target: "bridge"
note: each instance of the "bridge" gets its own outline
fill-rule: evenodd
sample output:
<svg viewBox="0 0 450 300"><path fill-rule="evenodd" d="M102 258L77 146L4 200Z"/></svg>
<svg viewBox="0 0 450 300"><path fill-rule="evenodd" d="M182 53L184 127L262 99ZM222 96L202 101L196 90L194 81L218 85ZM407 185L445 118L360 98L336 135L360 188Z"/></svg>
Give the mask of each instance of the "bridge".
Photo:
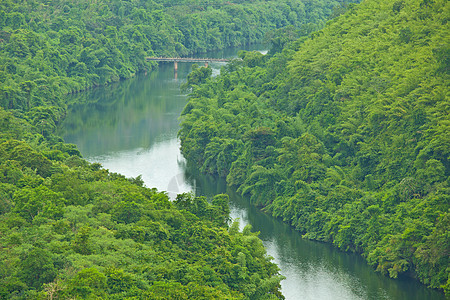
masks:
<svg viewBox="0 0 450 300"><path fill-rule="evenodd" d="M174 68L176 72L178 68L178 62L198 62L205 63L206 68L208 65L208 63L215 62L227 62L231 60L232 59L216 58L199 58L179 57L174 57L176 58L168 57L146 57L146 60L151 61L173 62L174 62Z"/></svg>
<svg viewBox="0 0 450 300"><path fill-rule="evenodd" d="M207 63L212 62L227 62L231 60L229 59L219 58L197 58L181 57L177 57L173 58L169 57L146 57L147 60L154 61L176 62L203 62Z"/></svg>

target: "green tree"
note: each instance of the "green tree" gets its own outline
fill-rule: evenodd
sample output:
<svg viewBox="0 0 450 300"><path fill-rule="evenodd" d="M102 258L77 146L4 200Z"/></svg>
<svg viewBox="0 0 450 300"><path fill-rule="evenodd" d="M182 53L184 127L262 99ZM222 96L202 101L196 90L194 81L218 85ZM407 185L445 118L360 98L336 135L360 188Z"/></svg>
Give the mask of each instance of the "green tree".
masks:
<svg viewBox="0 0 450 300"><path fill-rule="evenodd" d="M20 265L21 273L21 278L28 286L38 290L42 289L42 284L51 282L55 278L57 273L53 263L52 254L48 251L39 247L35 247L25 256Z"/></svg>
<svg viewBox="0 0 450 300"><path fill-rule="evenodd" d="M107 287L107 278L104 274L100 272L95 268L87 268L78 272L75 276L70 282L68 288L70 296L81 297L84 299L92 299L100 297L105 297L106 293L105 291Z"/></svg>

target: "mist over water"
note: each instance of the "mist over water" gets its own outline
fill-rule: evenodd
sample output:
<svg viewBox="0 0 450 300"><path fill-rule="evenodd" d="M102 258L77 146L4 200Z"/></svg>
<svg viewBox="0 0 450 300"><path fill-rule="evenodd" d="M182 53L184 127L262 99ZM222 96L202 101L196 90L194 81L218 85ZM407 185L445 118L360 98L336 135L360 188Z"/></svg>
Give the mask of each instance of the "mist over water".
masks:
<svg viewBox="0 0 450 300"><path fill-rule="evenodd" d="M247 224L252 225L254 231L260 231L260 236L270 255L281 269L281 274L287 278L282 281L282 291L288 300L306 299L445 299L443 294L427 289L416 281L407 278L392 280L373 271L359 255L340 252L330 245L301 239L300 234L281 221L270 216L250 205L225 184L222 179L201 175L195 170L187 168L186 163L179 150L179 143L177 136L179 125L179 116L185 105L187 97L180 92L180 88L191 68L190 63L179 63L176 78L172 63L161 63L159 70L109 86L97 88L89 91L68 97L69 103L79 103L71 105L66 119L59 130L59 134L66 142L76 144L84 157L91 162L98 162L111 171L120 173L128 177L136 177L140 175L148 187L155 187L159 190L167 191L172 200L178 193L193 191L198 195L210 197L215 194L227 192L230 196L231 215L233 219L239 219L241 229ZM206 54L202 56L219 58L236 56L238 49L229 49L223 51ZM217 75L223 63L209 63L213 70L213 75ZM265 50L264 46L254 46L252 50Z"/></svg>

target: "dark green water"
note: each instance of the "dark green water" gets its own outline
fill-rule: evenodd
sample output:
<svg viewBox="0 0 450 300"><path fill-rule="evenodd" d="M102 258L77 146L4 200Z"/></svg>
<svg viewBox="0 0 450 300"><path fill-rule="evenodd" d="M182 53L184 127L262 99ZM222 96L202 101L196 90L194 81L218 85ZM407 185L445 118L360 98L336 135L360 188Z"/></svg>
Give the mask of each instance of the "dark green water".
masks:
<svg viewBox="0 0 450 300"><path fill-rule="evenodd" d="M287 299L427 299L445 299L443 294L427 289L416 281L408 279L391 280L375 272L357 255L340 252L329 245L305 240L287 225L253 207L227 187L222 180L200 175L195 171L186 169L185 162L179 151L179 143L176 136L179 124L178 117L186 102L186 96L180 93L179 86L185 79L191 68L191 64L179 63L176 80L172 63L162 63L158 71L110 86L96 89L69 97L68 101L81 104L72 105L69 113L59 132L66 142L76 144L86 159L92 162L99 162L110 171L118 172L130 177L141 175L147 186L166 191L173 197L176 193L195 190L196 194L210 196L217 193L227 192L230 196L231 202L232 218L240 218L241 228L246 224L251 224L255 230L259 232L269 254L280 267L281 273L287 278L282 283L282 291ZM234 56L238 50L233 49L206 55L210 57L227 57ZM223 64L210 64L216 75Z"/></svg>

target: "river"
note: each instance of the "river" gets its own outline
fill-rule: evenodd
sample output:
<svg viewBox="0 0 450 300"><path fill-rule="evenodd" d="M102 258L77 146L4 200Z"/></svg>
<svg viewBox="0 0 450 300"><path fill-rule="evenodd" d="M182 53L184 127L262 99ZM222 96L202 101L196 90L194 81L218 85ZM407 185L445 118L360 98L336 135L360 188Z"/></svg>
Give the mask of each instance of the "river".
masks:
<svg viewBox="0 0 450 300"><path fill-rule="evenodd" d="M182 94L179 88L189 72L192 64L179 62L176 75L172 63L160 63L160 67L157 71L115 84L95 89L68 97L67 102L72 103L67 117L59 129L59 134L66 142L76 144L87 161L101 163L105 169L132 177L141 176L147 186L166 191L172 198L179 192L195 191L197 195L213 196L213 194L227 192L230 196L231 218L240 220L241 228L247 224L251 224L255 231L260 231L260 235L269 255L273 257L286 279L282 281L282 291L287 300L306 299L418 299L445 299L443 294L426 288L416 281L406 278L393 280L374 272L360 256L342 252L327 244L305 240L295 231L287 225L250 205L225 184L223 180L199 174L186 168L185 160L180 153L177 133L179 126L179 116L186 102L186 95ZM205 56L220 58L234 57L237 52L236 48L210 53ZM213 75L217 75L223 63L211 63ZM261 50L263 46L254 46L246 50Z"/></svg>

